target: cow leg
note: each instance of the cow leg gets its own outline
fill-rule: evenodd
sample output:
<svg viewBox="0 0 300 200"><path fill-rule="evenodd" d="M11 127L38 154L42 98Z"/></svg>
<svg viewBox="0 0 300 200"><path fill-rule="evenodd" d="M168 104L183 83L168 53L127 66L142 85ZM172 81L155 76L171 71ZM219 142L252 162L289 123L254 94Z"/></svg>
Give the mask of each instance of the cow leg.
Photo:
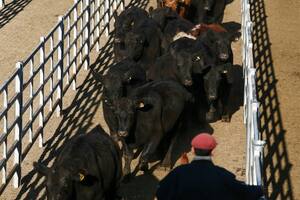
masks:
<svg viewBox="0 0 300 200"><path fill-rule="evenodd" d="M139 160L138 169L141 170L146 171L148 169L148 165L149 159L156 151L159 144L162 138L162 134L163 135L161 132L160 136L153 137L152 141L146 145L142 152L142 153Z"/></svg>
<svg viewBox="0 0 300 200"><path fill-rule="evenodd" d="M177 132L175 136L175 137L171 139L171 143L165 156L164 159L161 164L161 167L165 169L165 170L169 167L171 170L172 168L172 151L175 144L177 140L179 134Z"/></svg>
<svg viewBox="0 0 300 200"><path fill-rule="evenodd" d="M228 102L231 90L231 85L229 84L225 84L228 86L223 90L225 91L223 95L222 95L223 97L221 99L221 112L222 112L221 114L222 122L230 122L231 118L230 114L229 113L229 106Z"/></svg>

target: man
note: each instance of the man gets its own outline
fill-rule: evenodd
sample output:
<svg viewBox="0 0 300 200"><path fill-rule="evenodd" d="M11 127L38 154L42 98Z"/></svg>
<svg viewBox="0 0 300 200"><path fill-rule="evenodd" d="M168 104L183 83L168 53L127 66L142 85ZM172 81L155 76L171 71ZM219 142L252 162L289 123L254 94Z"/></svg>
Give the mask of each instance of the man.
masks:
<svg viewBox="0 0 300 200"><path fill-rule="evenodd" d="M249 186L235 179L234 175L225 169L214 165L211 159L212 150L216 147L217 143L212 135L206 133L202 133L193 138L191 143L193 152L195 156L192 162L189 164L182 165L176 168L172 171L160 182L156 195L158 200L256 200L263 196L263 189L259 186Z"/></svg>

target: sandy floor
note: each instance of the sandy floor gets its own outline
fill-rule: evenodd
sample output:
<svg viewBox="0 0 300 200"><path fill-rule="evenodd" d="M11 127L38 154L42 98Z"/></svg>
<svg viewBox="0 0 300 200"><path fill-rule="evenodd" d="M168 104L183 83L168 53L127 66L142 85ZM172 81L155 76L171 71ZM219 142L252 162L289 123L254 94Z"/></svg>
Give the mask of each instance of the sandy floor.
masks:
<svg viewBox="0 0 300 200"><path fill-rule="evenodd" d="M280 124L278 128L268 129L269 125L261 124L264 135L268 142L265 153L266 157L266 177L271 199L296 199L300 195L297 189L300 185L299 178L300 172L295 163L300 163L297 154L299 150L299 137L295 130L300 126L296 123L299 116L296 102L287 103L291 101L297 101L299 94L297 81L300 76L296 69L300 54L299 49L299 43L292 41L297 30L296 21L289 23L285 23L286 19L280 16L284 16L289 19L299 19L296 11L300 6L295 0L290 4L285 4L286 8L277 14L282 5L272 3L271 7L266 6L267 12L274 13L263 26L269 25L269 40L262 44L266 47L259 49L260 53L266 50L270 52L264 56L265 61L261 61L258 57L256 62L266 62L265 66L268 70L261 70L259 78L264 73L269 73L270 81L264 83L259 92L265 94L260 96L264 110L269 106L265 96L274 97L278 100L278 95L281 101L280 108L277 100L273 105L273 111L261 116L271 116L272 119L264 123ZM51 139L47 140L43 149L35 147L30 151L23 163L23 185L19 190L13 190L10 185L1 196L0 200L23 199L37 199L37 196L41 197L43 193L42 180L32 169L32 162L38 160L50 165L61 146L73 135L79 131L85 131L99 123L107 130L102 116L100 100L101 92L88 71L82 71L78 77L77 92L71 90L64 99L64 115L59 118L54 117L45 128L46 137ZM14 67L15 62L27 56L37 44L40 35L46 34L57 21L57 15L64 13L72 3L71 1L63 1L57 2L32 0L26 7L0 29L0 65L1 69L0 82L9 74ZM221 165L235 173L240 180L244 180L245 166L245 132L242 121L242 108L233 114L232 123L214 123L209 126L200 126L190 131L194 134L201 130L211 131L217 139L219 144L214 154L214 160L216 164ZM124 185L123 189L129 199L152 199L157 182L165 175L166 171L156 170L153 175L145 174L140 174L128 184ZM95 62L95 66L102 69L107 67L111 58L112 58L110 40L103 38L100 43L102 48L100 53L93 52L91 63ZM226 7L225 22L231 21L240 22L240 2L236 0ZM235 60L235 64L241 64L240 41L233 45ZM142 7L153 5L155 1L142 1L138 5ZM264 14L252 16L258 18L257 26L265 20ZM180 140L179 148L186 148L188 144ZM272 42L273 58L268 60L271 54L270 42ZM276 85L272 84L275 79L279 80ZM258 0L257 2L263 5L264 0ZM283 35L281 31L284 27L286 31ZM257 39L257 45L261 45L261 41ZM277 87L278 92L270 92ZM277 176L271 176L270 172L274 172ZM258 67L262 68L262 63L258 63ZM283 116L279 117L281 108ZM258 34L258 39L263 34ZM290 163L293 165L290 171ZM294 8L294 12L289 11ZM274 73L276 69L276 79ZM282 25L279 28L278 23Z"/></svg>

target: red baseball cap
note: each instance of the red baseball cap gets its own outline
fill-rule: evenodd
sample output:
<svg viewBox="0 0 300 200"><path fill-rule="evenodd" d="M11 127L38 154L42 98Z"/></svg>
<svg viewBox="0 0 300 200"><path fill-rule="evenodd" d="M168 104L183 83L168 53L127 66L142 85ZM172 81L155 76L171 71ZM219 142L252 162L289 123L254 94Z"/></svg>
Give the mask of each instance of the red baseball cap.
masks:
<svg viewBox="0 0 300 200"><path fill-rule="evenodd" d="M207 133L200 133L192 139L191 145L196 149L209 150L213 150L217 145L217 143L213 136Z"/></svg>

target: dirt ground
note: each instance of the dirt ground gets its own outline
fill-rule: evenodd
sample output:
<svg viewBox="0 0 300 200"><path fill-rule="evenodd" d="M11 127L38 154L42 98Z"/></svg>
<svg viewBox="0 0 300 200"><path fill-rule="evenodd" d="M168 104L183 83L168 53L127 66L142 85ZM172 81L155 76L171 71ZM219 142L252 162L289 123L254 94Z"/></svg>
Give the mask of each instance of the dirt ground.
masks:
<svg viewBox="0 0 300 200"><path fill-rule="evenodd" d="M300 195L299 168L295 165L300 163L299 157L296 156L299 151L299 137L296 130L299 126L296 122L299 117L296 101L299 99L298 82L300 75L296 68L300 57L298 38L295 37L298 26L299 12L295 12L300 8L299 2L295 0L291 3L282 5L278 2L272 3L262 0L252 1L260 5L259 9L253 5L252 18L257 20L254 29L257 36L254 40L254 47L264 46L257 49L256 62L258 69L259 96L262 103L261 109L264 110L261 119L261 129L267 142L265 153L266 158L265 165L265 179L268 186L270 199L296 199ZM23 179L21 188L16 190L9 186L1 196L0 200L23 199L32 199L43 198L43 179L32 170L32 162L39 160L50 166L53 159L60 150L62 145L72 136L79 132L84 132L99 123L107 130L102 114L102 107L100 103L101 91L88 71L83 71L79 74L76 92L71 90L64 98L64 115L58 118L54 117L45 128L47 139L44 148L41 149L35 146L29 153L23 163ZM27 56L37 44L40 36L48 32L57 20L57 16L64 13L71 5L72 1L43 1L33 0L20 3L21 7L10 20L2 26L2 17L0 23L0 65L1 69L0 84L5 78L13 69L16 61ZM218 141L218 146L214 154L214 162L234 172L240 180L245 180L245 131L243 123L243 111L241 106L233 115L231 123L224 123L218 122L208 125L193 124L197 126L188 128L189 136L182 139L177 145L182 150L187 150L190 137L198 132L203 130L213 133ZM140 174L129 183L122 186L122 190L130 200L138 199L143 200L153 199L157 182L168 172L161 170L155 170L153 174ZM101 43L101 52L92 54L92 62L94 66L102 70L107 68L112 57L110 39L102 38ZM240 2L236 0L226 7L224 22L234 21L240 23ZM241 65L241 42L233 43L235 64ZM154 5L154 1L141 1L135 5L142 7ZM263 36L267 40L263 43L259 38ZM289 20L295 20L288 23L284 23ZM283 34L281 30L287 30ZM263 34L258 32L264 30ZM269 29L264 29L267 25ZM241 68L237 66L237 71Z"/></svg>

